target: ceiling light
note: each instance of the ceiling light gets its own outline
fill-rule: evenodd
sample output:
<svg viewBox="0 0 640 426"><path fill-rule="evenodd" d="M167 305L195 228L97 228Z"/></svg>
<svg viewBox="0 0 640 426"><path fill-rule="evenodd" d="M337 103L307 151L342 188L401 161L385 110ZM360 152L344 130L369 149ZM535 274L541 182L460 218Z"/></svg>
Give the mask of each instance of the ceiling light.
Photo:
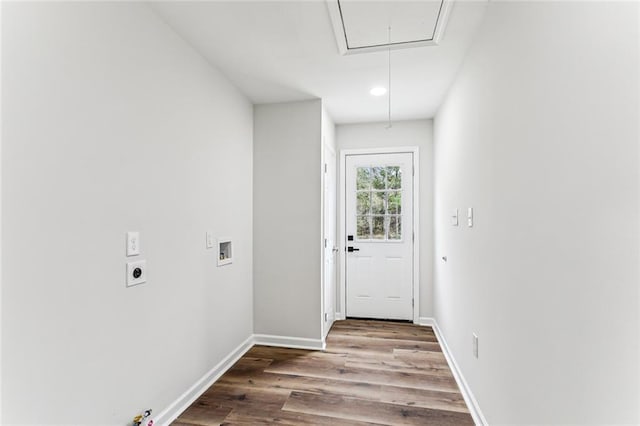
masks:
<svg viewBox="0 0 640 426"><path fill-rule="evenodd" d="M387 93L387 89L383 87L375 87L371 89L370 94L374 96L381 96Z"/></svg>

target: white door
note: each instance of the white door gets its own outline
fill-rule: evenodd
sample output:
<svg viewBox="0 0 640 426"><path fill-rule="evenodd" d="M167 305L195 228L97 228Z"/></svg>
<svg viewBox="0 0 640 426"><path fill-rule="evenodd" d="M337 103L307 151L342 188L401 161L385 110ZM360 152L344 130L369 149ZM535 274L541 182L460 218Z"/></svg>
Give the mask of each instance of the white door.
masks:
<svg viewBox="0 0 640 426"><path fill-rule="evenodd" d="M347 155L345 167L346 245L346 316L353 317L412 320L413 313L413 153L408 153L389 154Z"/></svg>
<svg viewBox="0 0 640 426"><path fill-rule="evenodd" d="M334 320L335 314L336 284L337 279L336 274L336 262L337 250L336 237L337 233L336 222L337 217L336 204L336 155L334 151L325 147L324 200L324 313L323 324L324 336L326 336Z"/></svg>

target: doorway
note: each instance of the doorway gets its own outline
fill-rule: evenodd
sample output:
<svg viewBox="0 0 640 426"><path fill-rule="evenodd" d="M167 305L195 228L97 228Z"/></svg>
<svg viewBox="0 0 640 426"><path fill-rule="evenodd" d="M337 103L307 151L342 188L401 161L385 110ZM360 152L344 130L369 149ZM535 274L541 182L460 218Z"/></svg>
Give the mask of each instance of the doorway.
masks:
<svg viewBox="0 0 640 426"><path fill-rule="evenodd" d="M418 309L414 301L418 300L417 271L417 243L414 237L417 226L417 181L416 177L417 148L406 150L380 150L364 152L341 152L341 236L344 246L341 269L341 292L345 317L405 320L418 321Z"/></svg>

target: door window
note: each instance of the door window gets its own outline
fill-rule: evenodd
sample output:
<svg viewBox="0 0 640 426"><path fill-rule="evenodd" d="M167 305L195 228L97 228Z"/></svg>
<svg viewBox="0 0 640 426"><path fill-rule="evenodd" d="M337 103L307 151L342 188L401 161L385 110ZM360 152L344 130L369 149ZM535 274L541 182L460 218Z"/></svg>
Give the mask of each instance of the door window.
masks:
<svg viewBox="0 0 640 426"><path fill-rule="evenodd" d="M376 166L374 167L357 167L356 186L356 221L357 225L356 240L363 241L402 241L402 169L398 166L388 166L382 167Z"/></svg>

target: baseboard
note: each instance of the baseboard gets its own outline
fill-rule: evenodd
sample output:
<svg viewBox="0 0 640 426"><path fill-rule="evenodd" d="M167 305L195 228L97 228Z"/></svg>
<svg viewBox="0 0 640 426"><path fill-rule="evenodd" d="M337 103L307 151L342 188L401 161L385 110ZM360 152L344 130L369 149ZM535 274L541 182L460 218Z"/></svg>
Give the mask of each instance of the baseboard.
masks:
<svg viewBox="0 0 640 426"><path fill-rule="evenodd" d="M335 319L336 321L340 320L344 320L346 319L345 315L341 312L335 312Z"/></svg>
<svg viewBox="0 0 640 426"><path fill-rule="evenodd" d="M293 337L273 335L254 334L254 344L259 345L273 346L290 348L314 350L325 350L326 344L323 339L317 339Z"/></svg>
<svg viewBox="0 0 640 426"><path fill-rule="evenodd" d="M489 425L481 411L479 405L472 392L454 358L435 319L431 318L423 318L430 321L430 324L426 324L426 321L424 325L428 325L432 327L439 342L446 359L471 414L476 425L481 426ZM420 318L422 326L422 318Z"/></svg>
<svg viewBox="0 0 640 426"><path fill-rule="evenodd" d="M428 326L433 327L435 322L434 318L430 317L419 317L417 324L421 326Z"/></svg>
<svg viewBox="0 0 640 426"><path fill-rule="evenodd" d="M200 396L239 359L254 345L254 336L251 335L241 344L202 377L190 388L168 407L156 416L154 418L154 423L158 425L169 425Z"/></svg>

